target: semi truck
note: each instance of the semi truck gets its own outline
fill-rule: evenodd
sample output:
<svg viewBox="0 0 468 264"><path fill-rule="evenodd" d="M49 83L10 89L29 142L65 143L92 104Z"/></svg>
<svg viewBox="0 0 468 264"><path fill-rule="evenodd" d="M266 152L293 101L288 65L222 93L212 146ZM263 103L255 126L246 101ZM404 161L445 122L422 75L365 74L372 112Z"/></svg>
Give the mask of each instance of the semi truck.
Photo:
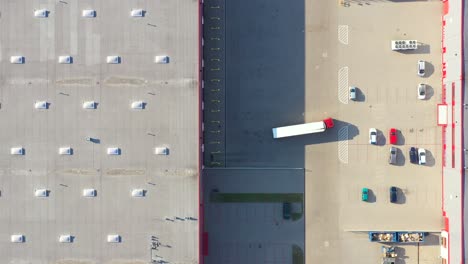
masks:
<svg viewBox="0 0 468 264"><path fill-rule="evenodd" d="M327 129L334 127L333 118L328 118L321 121L295 125L279 127L272 129L273 134L273 138L281 138L302 135L316 133L323 132Z"/></svg>

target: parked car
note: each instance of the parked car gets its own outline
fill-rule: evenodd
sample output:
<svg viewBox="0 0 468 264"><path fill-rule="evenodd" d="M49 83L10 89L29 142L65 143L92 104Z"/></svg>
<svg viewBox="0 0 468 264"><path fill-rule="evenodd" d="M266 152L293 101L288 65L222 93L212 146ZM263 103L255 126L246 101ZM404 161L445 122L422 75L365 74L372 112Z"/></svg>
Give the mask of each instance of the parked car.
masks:
<svg viewBox="0 0 468 264"><path fill-rule="evenodd" d="M389 162L388 160L389 164L396 164L397 158L397 148L392 146L390 149Z"/></svg>
<svg viewBox="0 0 468 264"><path fill-rule="evenodd" d="M392 203L396 203L397 201L397 188L393 186L391 187L390 188L390 202Z"/></svg>
<svg viewBox="0 0 468 264"><path fill-rule="evenodd" d="M369 131L369 140L370 144L376 145L377 143L377 130L374 128L370 128Z"/></svg>
<svg viewBox="0 0 468 264"><path fill-rule="evenodd" d="M391 128L389 131L389 136L390 144L397 144L397 130L395 128Z"/></svg>
<svg viewBox="0 0 468 264"><path fill-rule="evenodd" d="M418 151L419 161L419 165L422 165L426 164L426 153L425 149L421 148L419 148Z"/></svg>
<svg viewBox="0 0 468 264"><path fill-rule="evenodd" d="M421 83L418 86L418 99L423 100L426 98L426 85Z"/></svg>
<svg viewBox="0 0 468 264"><path fill-rule="evenodd" d="M418 163L418 156L417 149L415 147L411 147L409 152L410 160L411 163Z"/></svg>
<svg viewBox="0 0 468 264"><path fill-rule="evenodd" d="M291 203L287 202L284 202L283 205L283 219L288 220L291 218Z"/></svg>
<svg viewBox="0 0 468 264"><path fill-rule="evenodd" d="M369 189L367 188L362 188L362 201L368 201L368 199Z"/></svg>
<svg viewBox="0 0 468 264"><path fill-rule="evenodd" d="M349 99L352 100L356 100L356 87L352 87L352 85L349 89Z"/></svg>
<svg viewBox="0 0 468 264"><path fill-rule="evenodd" d="M418 75L421 77L425 76L425 62L426 61L420 60L418 62Z"/></svg>

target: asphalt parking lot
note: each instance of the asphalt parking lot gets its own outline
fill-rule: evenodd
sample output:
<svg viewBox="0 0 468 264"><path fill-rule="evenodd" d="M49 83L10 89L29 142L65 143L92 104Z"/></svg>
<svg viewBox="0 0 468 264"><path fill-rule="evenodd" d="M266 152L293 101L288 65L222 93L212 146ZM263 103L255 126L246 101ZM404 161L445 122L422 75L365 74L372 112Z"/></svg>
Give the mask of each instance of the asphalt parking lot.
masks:
<svg viewBox="0 0 468 264"><path fill-rule="evenodd" d="M376 263L380 254L378 246L367 241L366 231L379 230L404 230L439 231L443 227L441 208L441 129L437 127L436 114L436 105L441 100L441 24L441 3L436 1L421 2L393 1L346 1L346 5L313 0L306 2L306 77L306 121L313 121L329 116L337 120L335 129L325 132L329 143L309 145L306 151L306 224L306 263L324 262L341 263L355 252L368 252L366 258L359 258L360 263ZM406 263L431 263L438 258L438 242L421 243L418 253L408 249L404 255ZM417 51L395 52L390 49L391 39L417 39L420 45ZM390 128L398 128L398 159L396 165L388 165L390 147L388 133ZM427 149L427 165L410 164L408 151L411 146ZM427 100L417 100L417 86L420 82L428 85ZM427 61L426 76L422 78L417 76L417 63L419 59ZM371 127L378 129L378 145L370 145L368 132ZM348 101L348 86L358 86L358 97L356 101ZM398 188L398 203L390 203L389 189L392 185ZM370 202L361 202L361 190L364 186L370 188Z"/></svg>
<svg viewBox="0 0 468 264"><path fill-rule="evenodd" d="M304 167L304 144L300 139L293 143L273 140L271 131L272 127L302 123L304 119L304 36L303 32L304 22L303 9L305 3L301 0L294 0L293 3L275 0L268 3L261 1L231 1L207 0L205 6L205 76L205 162L206 166L227 167Z"/></svg>
<svg viewBox="0 0 468 264"><path fill-rule="evenodd" d="M209 254L204 258L208 264L229 263L276 263L287 264L293 261L293 255L302 260L304 252L304 218L293 221L282 219L282 202L215 203L209 200L210 191L217 188L219 192L264 193L280 193L291 192L304 194L304 144L302 139L281 142L273 140L271 128L278 126L304 122L304 36L303 32L304 19L303 12L304 2L300 0L289 2L274 0L267 3L263 1L236 1L206 0L204 12L205 67L204 116L205 166L210 167L226 167L226 169L208 169L204 170L205 208L205 226L209 239Z"/></svg>
<svg viewBox="0 0 468 264"><path fill-rule="evenodd" d="M304 169L232 169L209 169L204 171L205 199L205 230L208 234L209 240L209 254L205 258L206 263L226 263L230 264L241 263L277 263L288 264L293 263L293 248L298 248L303 257L304 239L303 197L304 179ZM261 202L254 196L252 197L258 201L243 202L221 201L214 199L213 195L234 193L249 194L272 194L293 193L301 198L301 202L294 203L292 212L297 212L297 216L290 219L283 219L283 203L279 201Z"/></svg>

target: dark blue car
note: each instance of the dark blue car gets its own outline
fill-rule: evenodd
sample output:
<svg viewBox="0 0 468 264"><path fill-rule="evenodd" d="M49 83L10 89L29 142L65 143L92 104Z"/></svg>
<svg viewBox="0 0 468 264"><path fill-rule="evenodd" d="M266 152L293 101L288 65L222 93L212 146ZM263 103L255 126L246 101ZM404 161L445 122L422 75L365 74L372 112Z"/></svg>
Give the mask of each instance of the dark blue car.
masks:
<svg viewBox="0 0 468 264"><path fill-rule="evenodd" d="M415 147L411 147L409 152L410 160L411 163L418 163L418 158L417 149Z"/></svg>
<svg viewBox="0 0 468 264"><path fill-rule="evenodd" d="M390 199L391 203L396 203L397 201L397 188L393 186L391 187L390 188Z"/></svg>

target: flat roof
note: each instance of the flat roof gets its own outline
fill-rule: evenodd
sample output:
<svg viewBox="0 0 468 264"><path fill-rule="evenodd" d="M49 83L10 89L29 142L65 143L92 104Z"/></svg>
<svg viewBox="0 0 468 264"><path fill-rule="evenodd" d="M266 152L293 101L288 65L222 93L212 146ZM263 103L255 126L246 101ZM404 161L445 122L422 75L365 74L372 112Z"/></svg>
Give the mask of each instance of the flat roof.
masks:
<svg viewBox="0 0 468 264"><path fill-rule="evenodd" d="M4 263L147 263L153 258L175 263L191 263L198 260L198 246L199 96L198 62L199 58L198 1L143 1L135 2L107 0L95 1L66 0L51 4L36 2L0 2L1 19L0 24L0 127L2 131L0 139L0 254ZM34 197L35 189L49 189L48 197ZM11 243L11 235L25 235L25 243ZM131 197L132 189L145 189L145 197ZM45 18L34 17L34 10L45 9L49 12ZM10 56L24 56L23 64L11 64ZM83 197L83 189L96 189L96 197ZM72 243L58 243L61 235L73 235ZM10 149L18 146L24 149L23 155L10 155ZM130 17L132 9L144 9L143 17ZM96 10L96 17L82 17L82 10ZM72 56L71 63L58 64L59 56ZM166 56L170 59L165 64L155 63L155 56ZM108 243L108 235L120 235L119 243ZM47 101L47 108L35 109L35 101ZM71 147L71 155L59 155L59 148ZM107 64L107 56L120 56L116 64ZM95 108L83 109L83 103L92 101L96 103ZM143 106L132 110L131 103L142 100ZM167 148L166 155L156 155L156 148ZM106 153L109 148L119 149L113 156Z"/></svg>

